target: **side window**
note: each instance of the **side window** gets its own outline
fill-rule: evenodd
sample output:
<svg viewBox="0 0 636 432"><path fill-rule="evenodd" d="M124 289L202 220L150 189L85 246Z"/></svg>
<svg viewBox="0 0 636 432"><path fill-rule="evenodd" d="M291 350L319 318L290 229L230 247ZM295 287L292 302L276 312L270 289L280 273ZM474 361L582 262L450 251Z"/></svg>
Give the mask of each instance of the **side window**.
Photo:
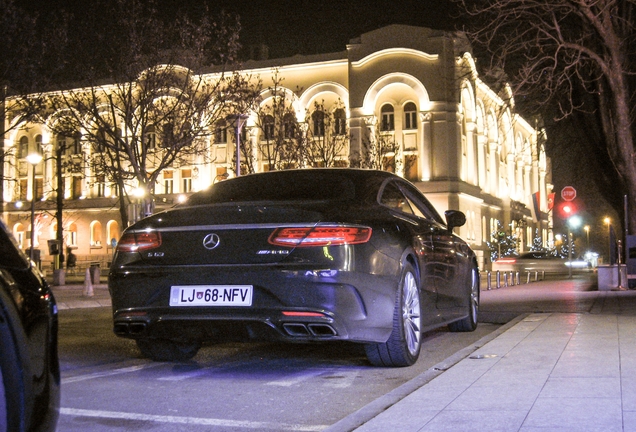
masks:
<svg viewBox="0 0 636 432"><path fill-rule="evenodd" d="M438 222L443 225L445 225L445 223L435 209L418 190L409 184L400 182L400 186L404 191L414 209L416 208L415 214L421 217Z"/></svg>
<svg viewBox="0 0 636 432"><path fill-rule="evenodd" d="M390 182L385 185L380 200L380 204L381 204L395 210L398 210L410 214L414 214L414 212L410 205L408 200L397 185L393 182Z"/></svg>

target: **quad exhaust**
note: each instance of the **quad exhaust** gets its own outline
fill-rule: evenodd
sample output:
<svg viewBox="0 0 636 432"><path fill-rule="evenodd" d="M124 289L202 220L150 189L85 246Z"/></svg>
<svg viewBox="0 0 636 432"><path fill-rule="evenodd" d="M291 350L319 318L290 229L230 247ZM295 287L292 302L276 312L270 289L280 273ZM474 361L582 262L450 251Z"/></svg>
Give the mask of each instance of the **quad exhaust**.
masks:
<svg viewBox="0 0 636 432"><path fill-rule="evenodd" d="M284 323L283 328L288 335L294 337L308 337L327 338L336 336L337 334L336 330L331 325L316 323Z"/></svg>
<svg viewBox="0 0 636 432"><path fill-rule="evenodd" d="M114 324L114 332L116 335L120 335L124 336L129 335L137 335L142 333L145 331L147 324L142 321L134 321L132 322L119 322Z"/></svg>

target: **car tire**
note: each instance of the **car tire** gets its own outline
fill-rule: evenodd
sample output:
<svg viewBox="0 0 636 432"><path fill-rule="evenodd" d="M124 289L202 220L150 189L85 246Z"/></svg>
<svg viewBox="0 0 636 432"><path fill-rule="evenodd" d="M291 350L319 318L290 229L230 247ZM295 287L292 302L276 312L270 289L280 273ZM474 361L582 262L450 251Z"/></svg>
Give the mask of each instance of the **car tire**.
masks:
<svg viewBox="0 0 636 432"><path fill-rule="evenodd" d="M421 297L417 273L411 263L406 263L403 268L398 287L393 319L393 329L389 338L385 343L369 344L365 345L365 349L368 360L375 366L401 367L410 366L418 360L421 344Z"/></svg>
<svg viewBox="0 0 636 432"><path fill-rule="evenodd" d="M480 280L478 268L474 267L471 271L471 277L469 294L468 299L468 316L458 321L452 323L448 325L450 332L471 332L477 329L480 297Z"/></svg>
<svg viewBox="0 0 636 432"><path fill-rule="evenodd" d="M139 339L135 341L143 356L147 357L154 361L163 361L167 362L184 361L192 359L197 353L201 347L201 343L184 343L161 339Z"/></svg>

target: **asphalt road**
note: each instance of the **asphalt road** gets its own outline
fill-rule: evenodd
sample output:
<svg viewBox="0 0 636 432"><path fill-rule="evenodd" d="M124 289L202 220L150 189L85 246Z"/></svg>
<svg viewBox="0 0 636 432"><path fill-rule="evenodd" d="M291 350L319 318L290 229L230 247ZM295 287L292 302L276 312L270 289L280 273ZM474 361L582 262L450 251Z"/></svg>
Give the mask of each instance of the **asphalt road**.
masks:
<svg viewBox="0 0 636 432"><path fill-rule="evenodd" d="M341 343L320 344L230 343L204 347L192 361L180 363L155 363L141 357L134 342L113 336L110 308L60 310L60 357L62 373L62 397L58 431L114 431L118 430L171 431L179 430L220 431L272 430L281 431L316 431L324 429L419 375L458 351L497 329L499 325L481 324L474 333L451 333L444 329L426 334L420 359L414 366L407 368L376 368L369 365L361 346Z"/></svg>

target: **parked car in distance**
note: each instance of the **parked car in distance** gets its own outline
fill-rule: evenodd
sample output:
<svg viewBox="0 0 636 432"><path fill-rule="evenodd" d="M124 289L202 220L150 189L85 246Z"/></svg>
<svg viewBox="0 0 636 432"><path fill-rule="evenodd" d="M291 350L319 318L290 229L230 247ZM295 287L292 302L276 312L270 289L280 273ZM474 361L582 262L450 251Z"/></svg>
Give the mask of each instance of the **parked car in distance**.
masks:
<svg viewBox="0 0 636 432"><path fill-rule="evenodd" d="M565 274L569 273L569 267L571 267L573 272L591 271L591 265L588 261L580 260L572 260L571 263L567 260L542 251L522 253L518 256L503 257L496 260L492 263L492 271L509 272L544 272L547 274Z"/></svg>
<svg viewBox="0 0 636 432"><path fill-rule="evenodd" d="M60 376L57 341L58 323L56 302L51 291L41 274L19 248L4 224L0 220L0 431L55 431L59 414L60 392Z"/></svg>
<svg viewBox="0 0 636 432"><path fill-rule="evenodd" d="M476 328L479 302L479 273L475 255L468 245L453 233L453 228L465 224L464 213L448 210L445 222L414 185L394 174L375 170L318 168L252 174L216 183L210 189L192 195L187 203L146 218L126 229L118 243L108 282L112 300L114 331L117 336L135 339L143 355L158 361L178 361L193 357L204 342L232 339L281 340L290 342L345 341L363 343L370 363L381 366L409 366L418 359L423 332L446 325L453 331L471 331Z"/></svg>

